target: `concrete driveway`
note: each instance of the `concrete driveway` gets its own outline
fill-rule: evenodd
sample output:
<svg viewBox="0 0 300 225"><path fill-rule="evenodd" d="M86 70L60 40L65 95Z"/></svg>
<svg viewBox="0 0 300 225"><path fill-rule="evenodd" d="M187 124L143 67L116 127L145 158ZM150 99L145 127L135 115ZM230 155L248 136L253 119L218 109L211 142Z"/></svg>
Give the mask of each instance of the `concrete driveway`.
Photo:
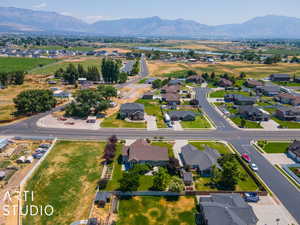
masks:
<svg viewBox="0 0 300 225"><path fill-rule="evenodd" d="M184 130L181 125L179 121L174 121L174 130L177 131L183 131Z"/></svg>
<svg viewBox="0 0 300 225"><path fill-rule="evenodd" d="M173 145L173 150L175 158L177 158L179 161L180 166L183 166L183 162L182 164L179 154L181 153L181 148L186 145L188 144L188 140L176 140L174 146Z"/></svg>
<svg viewBox="0 0 300 225"><path fill-rule="evenodd" d="M275 130L273 131L279 130L278 126L280 125L273 120L268 120L270 121L265 121L261 122L261 126L266 130L273 130L271 131Z"/></svg>
<svg viewBox="0 0 300 225"><path fill-rule="evenodd" d="M156 117L154 116L145 115L145 119L147 123L147 130L158 130L156 121Z"/></svg>
<svg viewBox="0 0 300 225"><path fill-rule="evenodd" d="M277 154L263 154L266 159L272 164L274 165L277 164L279 165L284 164L292 164L296 163L285 154L279 154L275 153Z"/></svg>

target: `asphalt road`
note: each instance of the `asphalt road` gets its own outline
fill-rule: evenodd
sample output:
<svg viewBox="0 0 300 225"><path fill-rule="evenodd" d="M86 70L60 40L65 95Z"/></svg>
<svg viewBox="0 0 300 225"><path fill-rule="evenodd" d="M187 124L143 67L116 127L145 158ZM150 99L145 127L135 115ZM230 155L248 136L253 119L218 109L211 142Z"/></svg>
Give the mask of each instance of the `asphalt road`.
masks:
<svg viewBox="0 0 300 225"><path fill-rule="evenodd" d="M126 138L130 139L162 137L166 139L210 140L223 140L227 141L231 144L241 153L247 152L251 157L253 162L257 164L259 169L258 173L263 180L278 197L295 219L300 225L300 212L299 208L300 200L300 192L294 186L290 184L284 176L279 172L250 144L251 140L257 140L261 139L272 140L289 140L300 139L300 131L244 131L236 129L229 124L227 120L222 117L207 101L206 96L209 89L196 88L196 97L199 101L203 111L213 120L217 128L216 130L205 131L201 130L181 131L176 131L169 129L163 129L156 131L150 131L138 129L111 129L89 130L65 129L50 129L37 127L36 123L38 119L50 113L48 112L37 115L25 120L12 125L4 126L0 126L0 135L22 136L53 137L68 139L82 139L101 140L105 139L115 133L120 138ZM141 62L141 73L148 74L146 62Z"/></svg>
<svg viewBox="0 0 300 225"><path fill-rule="evenodd" d="M121 67L121 72L131 73L130 72L132 71L134 63L136 62L132 60L130 61L128 61L123 67L122 69Z"/></svg>

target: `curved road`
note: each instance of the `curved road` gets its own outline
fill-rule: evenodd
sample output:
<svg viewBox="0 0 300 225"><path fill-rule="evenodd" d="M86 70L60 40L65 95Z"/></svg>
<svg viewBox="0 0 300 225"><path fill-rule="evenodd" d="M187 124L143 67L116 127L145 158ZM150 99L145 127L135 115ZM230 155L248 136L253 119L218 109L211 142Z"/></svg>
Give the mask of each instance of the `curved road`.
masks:
<svg viewBox="0 0 300 225"><path fill-rule="evenodd" d="M224 140L230 143L241 153L247 152L251 157L254 163L258 164L259 170L258 174L276 195L300 225L300 215L299 211L300 197L300 193L293 185L288 182L286 178L271 165L254 147L250 144L251 140L265 139L270 140L287 140L300 139L300 131L244 131L233 128L208 102L206 97L209 91L207 88L196 88L196 96L199 101L203 111L213 120L217 128L216 130L205 131L190 130L192 131L176 131L168 129L163 129L155 131L150 131L138 129L111 129L89 130L63 129L50 129L37 127L36 123L38 119L50 113L48 112L34 116L28 119L12 125L4 126L0 127L0 135L23 136L56 137L70 139L86 139L101 140L105 139L115 133L120 138L147 138L163 136L167 139Z"/></svg>

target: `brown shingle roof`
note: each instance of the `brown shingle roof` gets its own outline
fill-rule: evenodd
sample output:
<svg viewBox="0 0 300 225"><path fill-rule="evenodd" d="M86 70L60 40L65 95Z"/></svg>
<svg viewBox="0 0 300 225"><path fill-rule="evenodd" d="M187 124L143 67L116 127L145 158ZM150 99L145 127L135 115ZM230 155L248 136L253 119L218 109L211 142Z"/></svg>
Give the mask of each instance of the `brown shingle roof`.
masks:
<svg viewBox="0 0 300 225"><path fill-rule="evenodd" d="M180 86L178 85L174 85L170 86L165 86L161 89L166 93L178 93L180 90Z"/></svg>
<svg viewBox="0 0 300 225"><path fill-rule="evenodd" d="M122 153L123 156L128 156L128 161L136 160L137 161L167 161L169 160L168 153L168 149L164 147L154 146L153 146L144 140L140 139L136 141L132 144L132 145L124 147Z"/></svg>

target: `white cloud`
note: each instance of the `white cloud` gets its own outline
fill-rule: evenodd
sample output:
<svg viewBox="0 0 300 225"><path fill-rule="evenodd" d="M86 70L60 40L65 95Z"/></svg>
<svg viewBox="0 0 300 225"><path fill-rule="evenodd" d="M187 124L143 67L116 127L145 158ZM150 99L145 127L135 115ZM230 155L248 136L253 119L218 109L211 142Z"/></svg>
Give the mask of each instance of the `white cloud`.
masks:
<svg viewBox="0 0 300 225"><path fill-rule="evenodd" d="M42 3L35 5L32 6L32 8L37 9L42 9L47 7L47 3L43 2Z"/></svg>

